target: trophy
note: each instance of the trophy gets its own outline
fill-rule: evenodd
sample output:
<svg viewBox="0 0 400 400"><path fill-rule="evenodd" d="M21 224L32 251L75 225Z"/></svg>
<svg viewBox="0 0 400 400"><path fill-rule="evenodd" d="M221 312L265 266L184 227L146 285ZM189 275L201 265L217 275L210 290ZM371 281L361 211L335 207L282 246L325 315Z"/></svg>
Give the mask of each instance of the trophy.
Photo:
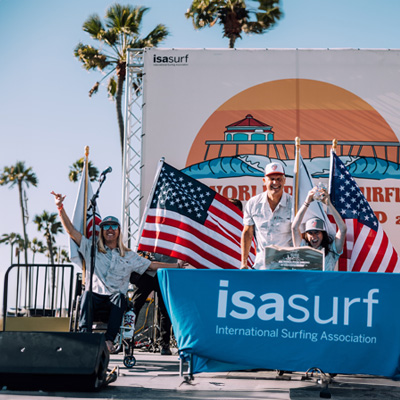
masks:
<svg viewBox="0 0 400 400"><path fill-rule="evenodd" d="M314 194L313 199L317 201L321 201L323 197L324 191L328 190L327 189L327 188L323 182L319 182L317 185L317 190Z"/></svg>

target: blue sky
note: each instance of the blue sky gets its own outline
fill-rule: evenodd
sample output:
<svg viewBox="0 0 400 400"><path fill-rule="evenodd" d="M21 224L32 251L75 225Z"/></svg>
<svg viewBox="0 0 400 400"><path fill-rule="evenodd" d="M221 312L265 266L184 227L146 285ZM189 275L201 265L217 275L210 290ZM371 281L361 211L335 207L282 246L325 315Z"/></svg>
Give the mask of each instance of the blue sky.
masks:
<svg viewBox="0 0 400 400"><path fill-rule="evenodd" d="M90 158L101 171L112 165L113 171L103 186L99 206L103 216L110 214L121 216L121 183L120 148L114 103L108 100L105 86L101 87L99 93L89 99L88 91L101 76L99 72L86 72L72 54L77 42L89 43L88 35L82 31L82 24L90 14L96 13L103 17L106 9L114 2L102 0L71 0L62 2L51 0L0 0L0 52L2 60L0 64L1 87L0 110L0 168L12 165L19 160L32 167L39 180L38 188L28 188L28 207L29 213L28 234L30 239L36 236L43 240L32 221L35 215L45 210L56 212L50 191L54 190L67 194L66 209L71 214L76 194L77 186L68 181L69 166L82 156L86 145L90 145ZM400 0L385 0L281 0L284 18L267 34L255 36L245 36L235 44L239 48L399 48L400 26L398 19L400 12ZM146 6L150 8L144 19L143 34L162 22L172 33L162 46L168 48L228 48L228 40L223 38L220 26L194 32L191 22L183 16L191 1L186 0L144 0L140 2L133 1L128 4ZM22 228L17 189L10 190L6 187L0 187L0 235L12 232L22 233ZM9 247L0 244L0 271L4 272L10 261ZM58 239L59 245L67 245L66 235Z"/></svg>

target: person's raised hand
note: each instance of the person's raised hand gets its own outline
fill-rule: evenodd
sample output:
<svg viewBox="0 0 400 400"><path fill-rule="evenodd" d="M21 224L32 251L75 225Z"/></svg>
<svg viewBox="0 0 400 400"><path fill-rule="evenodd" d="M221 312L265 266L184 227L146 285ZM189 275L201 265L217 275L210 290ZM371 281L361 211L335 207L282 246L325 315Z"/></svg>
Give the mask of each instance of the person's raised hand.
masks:
<svg viewBox="0 0 400 400"><path fill-rule="evenodd" d="M55 201L55 203L58 208L62 206L63 204L63 202L66 196L58 193L56 193L53 191L52 190L51 194L54 195Z"/></svg>
<svg viewBox="0 0 400 400"><path fill-rule="evenodd" d="M314 195L318 189L319 188L315 187L313 188L308 192L307 197L305 200L305 205L308 206L313 200L314 202Z"/></svg>
<svg viewBox="0 0 400 400"><path fill-rule="evenodd" d="M322 193L321 196L321 202L328 206L329 206L330 202L330 196L326 189L322 189L321 192Z"/></svg>

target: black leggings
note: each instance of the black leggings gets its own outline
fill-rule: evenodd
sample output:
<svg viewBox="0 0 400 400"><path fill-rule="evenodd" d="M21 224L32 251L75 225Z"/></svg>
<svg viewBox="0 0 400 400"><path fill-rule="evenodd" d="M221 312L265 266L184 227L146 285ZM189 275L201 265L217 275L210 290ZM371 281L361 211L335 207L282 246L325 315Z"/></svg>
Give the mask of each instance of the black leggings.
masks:
<svg viewBox="0 0 400 400"><path fill-rule="evenodd" d="M79 323L79 330L83 331L87 331L89 326L99 315L106 316L106 320L102 322L108 322L108 327L104 339L114 341L122 323L123 316L127 306L126 298L124 294L120 293L116 293L109 295L101 295L96 293L92 293L92 307L91 320L90 322L89 307L90 306L89 291L84 291L81 301L81 311Z"/></svg>
<svg viewBox="0 0 400 400"><path fill-rule="evenodd" d="M141 309L145 303L149 295L152 291L156 291L158 296L158 303L160 314L160 343L162 347L169 347L170 338L171 330L171 322L162 297L158 280L157 275L153 277L148 274L144 273L134 282L135 286L132 299L134 313L138 316Z"/></svg>

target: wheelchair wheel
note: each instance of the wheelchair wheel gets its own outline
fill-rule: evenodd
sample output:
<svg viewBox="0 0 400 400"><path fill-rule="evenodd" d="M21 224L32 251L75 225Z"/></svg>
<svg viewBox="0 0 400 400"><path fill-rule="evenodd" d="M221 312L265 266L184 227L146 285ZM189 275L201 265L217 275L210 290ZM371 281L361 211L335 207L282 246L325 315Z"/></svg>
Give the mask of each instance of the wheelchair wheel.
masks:
<svg viewBox="0 0 400 400"><path fill-rule="evenodd" d="M128 368L132 368L136 363L136 358L133 356L125 356L123 360L124 365Z"/></svg>

